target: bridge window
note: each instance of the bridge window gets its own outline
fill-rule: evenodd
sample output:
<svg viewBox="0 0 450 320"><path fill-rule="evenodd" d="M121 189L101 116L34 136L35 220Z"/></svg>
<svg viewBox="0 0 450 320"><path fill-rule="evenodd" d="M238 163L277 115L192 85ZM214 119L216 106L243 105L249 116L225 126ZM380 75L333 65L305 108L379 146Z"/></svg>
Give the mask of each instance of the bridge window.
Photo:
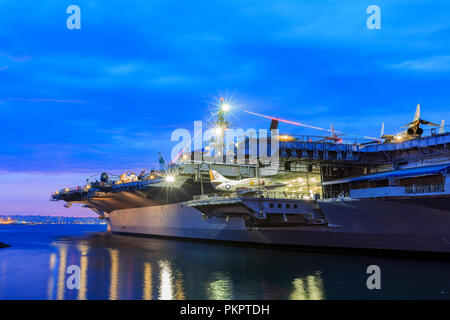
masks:
<svg viewBox="0 0 450 320"><path fill-rule="evenodd" d="M280 202L278 205L278 208L282 208L282 204Z"/></svg>
<svg viewBox="0 0 450 320"><path fill-rule="evenodd" d="M273 208L274 206L273 202L272 204L271 202L269 205L270 208Z"/></svg>
<svg viewBox="0 0 450 320"><path fill-rule="evenodd" d="M290 204L286 204L286 208L289 209L290 208Z"/></svg>

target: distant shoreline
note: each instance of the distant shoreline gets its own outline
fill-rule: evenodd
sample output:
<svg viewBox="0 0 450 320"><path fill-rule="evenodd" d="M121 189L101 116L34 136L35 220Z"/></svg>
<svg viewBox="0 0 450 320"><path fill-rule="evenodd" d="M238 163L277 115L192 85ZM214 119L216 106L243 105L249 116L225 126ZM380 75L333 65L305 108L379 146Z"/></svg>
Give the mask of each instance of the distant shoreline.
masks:
<svg viewBox="0 0 450 320"><path fill-rule="evenodd" d="M106 224L106 220L102 220L97 217L77 217L55 216L29 215L0 215L0 225L29 225L52 224L62 224L66 225L70 224L74 225L76 224L91 225Z"/></svg>
<svg viewBox="0 0 450 320"><path fill-rule="evenodd" d="M21 225L21 226L28 225L68 225L104 225L108 224L106 222L104 223L17 223L13 222L15 223L0 223L0 227L2 225L16 225L14 226Z"/></svg>

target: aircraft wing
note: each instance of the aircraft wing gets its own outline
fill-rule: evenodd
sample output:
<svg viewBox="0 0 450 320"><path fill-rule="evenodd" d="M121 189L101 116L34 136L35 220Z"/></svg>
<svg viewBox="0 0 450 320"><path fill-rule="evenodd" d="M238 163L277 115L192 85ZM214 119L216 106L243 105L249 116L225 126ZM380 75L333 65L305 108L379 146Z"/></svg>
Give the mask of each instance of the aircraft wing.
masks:
<svg viewBox="0 0 450 320"><path fill-rule="evenodd" d="M425 120L422 120L422 123L426 125L437 126L441 126L439 125Z"/></svg>
<svg viewBox="0 0 450 320"><path fill-rule="evenodd" d="M417 121L416 120L406 125L400 127L402 128L411 127L409 126L415 125L419 122Z"/></svg>

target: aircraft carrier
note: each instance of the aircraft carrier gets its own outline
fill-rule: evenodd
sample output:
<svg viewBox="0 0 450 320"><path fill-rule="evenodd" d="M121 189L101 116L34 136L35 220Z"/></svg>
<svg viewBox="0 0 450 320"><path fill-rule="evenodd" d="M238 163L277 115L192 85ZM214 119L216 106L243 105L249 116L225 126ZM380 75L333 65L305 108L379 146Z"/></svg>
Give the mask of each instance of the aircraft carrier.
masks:
<svg viewBox="0 0 450 320"><path fill-rule="evenodd" d="M225 149L215 147L216 155L200 150L200 156L194 152L184 151L168 166L160 156L161 169L137 174L129 172L116 176L106 173L82 186L61 189L52 194L51 201L66 201L66 208L77 202L93 210L108 223L108 230L112 232L148 236L156 236L292 247L317 250L341 250L450 255L450 133L445 131L444 122L438 125L420 118L420 109L418 105L413 121L406 126L406 130L395 135L385 135L383 131L378 139L348 142L332 128L322 137L285 135L278 132L278 123L284 120L271 117L270 141L260 136L248 136L238 144L230 158ZM223 106L215 123L223 130L230 126L224 119ZM270 159L265 161L259 154L264 146L269 149ZM255 140L259 151L252 156L249 145ZM425 132L422 125L440 126ZM243 149L243 157L236 156L236 149ZM217 139L209 147L221 140Z"/></svg>

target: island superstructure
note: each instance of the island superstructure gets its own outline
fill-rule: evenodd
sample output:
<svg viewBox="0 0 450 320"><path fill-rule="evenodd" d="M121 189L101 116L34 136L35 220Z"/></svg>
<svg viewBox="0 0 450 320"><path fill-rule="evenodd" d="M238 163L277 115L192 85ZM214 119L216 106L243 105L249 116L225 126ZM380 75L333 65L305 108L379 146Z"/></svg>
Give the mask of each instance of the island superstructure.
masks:
<svg viewBox="0 0 450 320"><path fill-rule="evenodd" d="M258 135L241 140L244 157L231 156L231 161L221 161L202 151L199 159L193 152L184 152L170 166L137 175L130 173L115 178L105 173L97 180L80 187L60 189L52 195L52 200L64 200L69 208L72 203L82 203L107 221L109 231L118 233L284 246L295 246L311 249L341 249L450 254L450 135L442 124L439 129L424 131L420 125L436 125L420 118L419 105L413 120L404 132L392 136L381 134L380 138L372 141L346 142L332 128L331 133L321 137L286 135L277 133L279 119L273 117L268 140ZM222 105L216 124L223 132L229 125L222 114L227 108ZM263 161L259 154L263 148L268 148L272 153L269 161ZM258 146L257 154L251 154L249 144L254 140ZM223 159L230 155L223 153Z"/></svg>

